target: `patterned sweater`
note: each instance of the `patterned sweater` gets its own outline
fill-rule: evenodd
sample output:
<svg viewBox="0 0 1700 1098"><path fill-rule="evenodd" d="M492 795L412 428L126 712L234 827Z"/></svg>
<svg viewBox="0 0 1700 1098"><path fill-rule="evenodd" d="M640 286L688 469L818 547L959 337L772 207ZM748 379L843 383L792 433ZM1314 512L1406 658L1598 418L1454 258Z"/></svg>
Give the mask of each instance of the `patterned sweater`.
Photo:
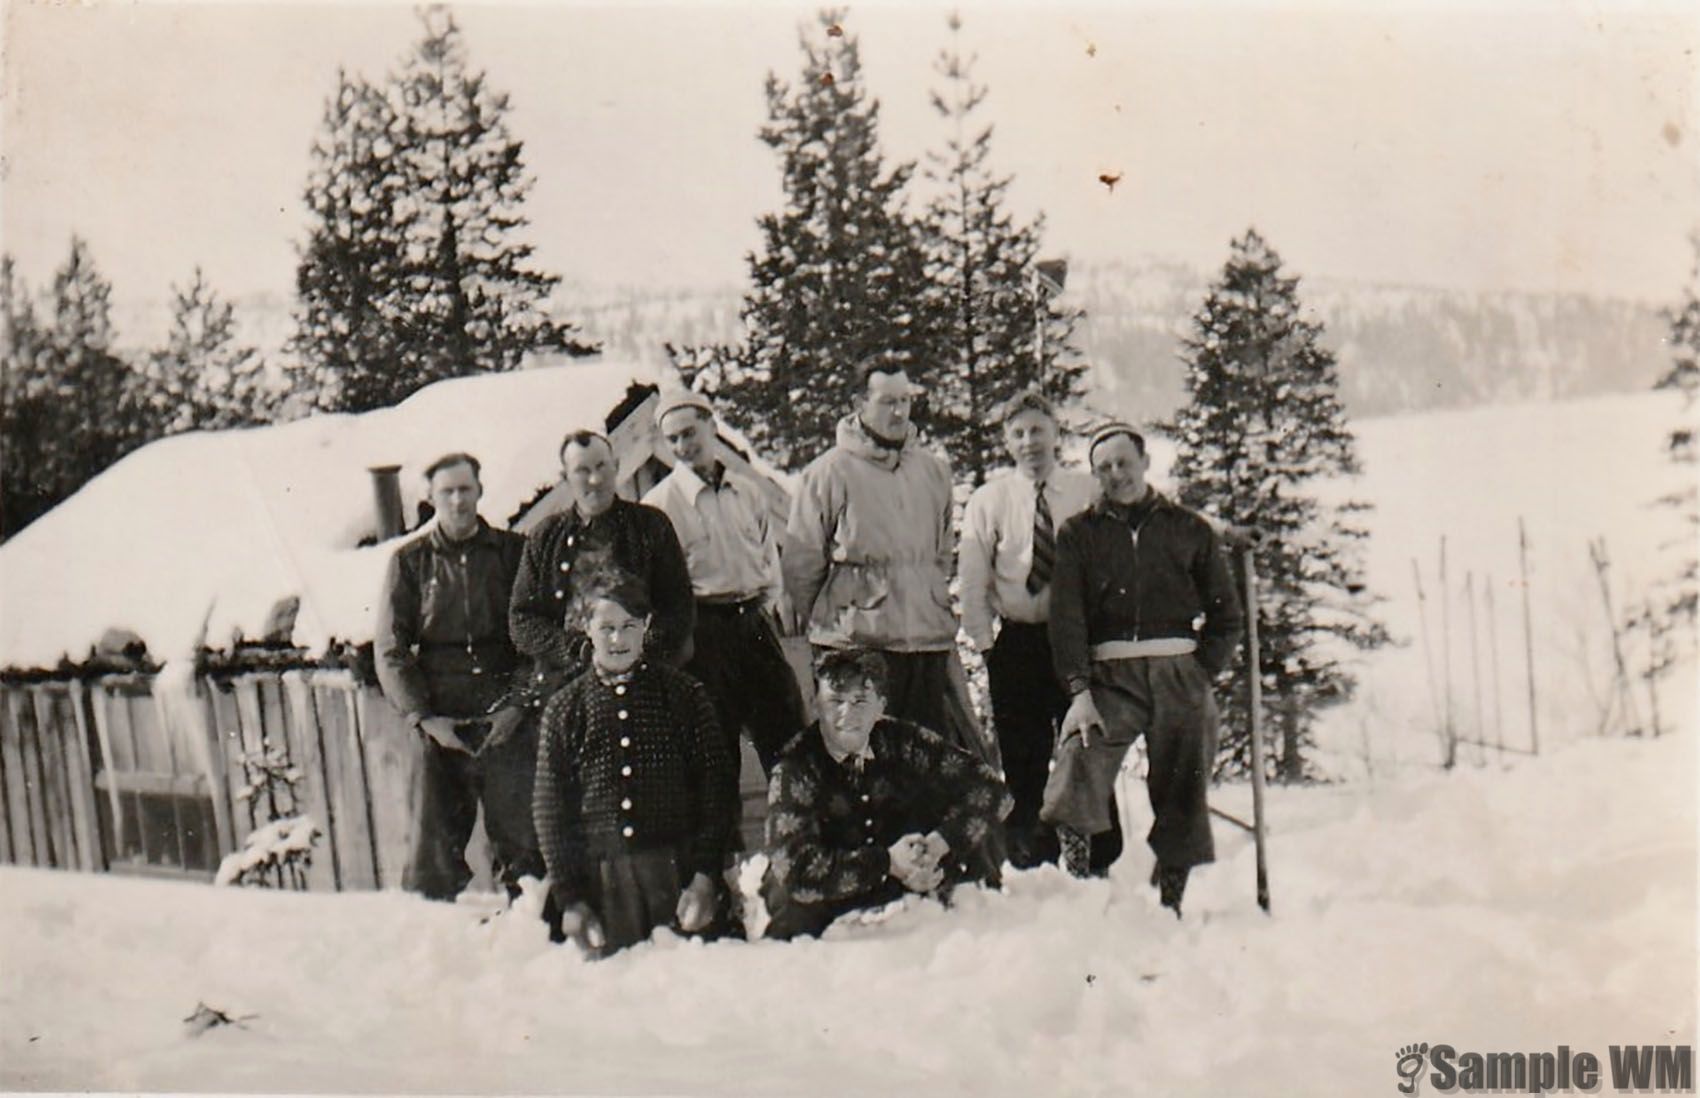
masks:
<svg viewBox="0 0 1700 1098"><path fill-rule="evenodd" d="M874 756L860 765L833 760L815 723L790 744L771 776L766 837L769 859L767 890L783 892L793 902L835 904L890 891L888 848L905 834L937 831L949 842L952 858L960 859L986 839L996 821L1009 811L1013 803L996 771L919 725L887 717L876 723L869 741Z"/></svg>
<svg viewBox="0 0 1700 1098"><path fill-rule="evenodd" d="M543 716L533 810L539 840L551 878L566 903L584 899L593 861L645 849L674 848L679 852L681 874L687 881L695 871L713 875L720 869L734 787L723 740L707 693L695 679L665 664L645 660L625 681L605 682L593 671L580 676L550 699Z"/></svg>

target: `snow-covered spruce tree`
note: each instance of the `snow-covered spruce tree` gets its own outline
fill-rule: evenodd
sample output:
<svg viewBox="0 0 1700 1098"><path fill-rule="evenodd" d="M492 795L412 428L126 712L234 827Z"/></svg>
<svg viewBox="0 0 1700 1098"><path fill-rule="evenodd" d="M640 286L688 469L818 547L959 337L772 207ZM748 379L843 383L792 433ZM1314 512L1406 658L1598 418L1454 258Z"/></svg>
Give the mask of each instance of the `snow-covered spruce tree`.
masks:
<svg viewBox="0 0 1700 1098"><path fill-rule="evenodd" d="M593 354L596 348L574 338L575 327L550 318L548 297L559 278L531 266L532 247L522 240L524 200L531 185L523 163L523 144L507 130L508 97L489 88L485 73L470 71L460 30L444 8L422 10L422 36L383 87L339 73L339 88L327 105L305 196L314 220L297 272L298 303L295 349L312 372L319 408L354 411L395 403L424 385L453 376L515 369L530 350Z"/></svg>
<svg viewBox="0 0 1700 1098"><path fill-rule="evenodd" d="M97 272L85 241L73 236L67 263L56 272L43 320L8 262L5 280L7 338L5 368L4 532L8 537L70 495L149 435L145 414L137 398L137 378L130 365L113 351L113 330L110 318L110 284Z"/></svg>
<svg viewBox="0 0 1700 1098"><path fill-rule="evenodd" d="M218 429L271 421L283 394L268 382L265 364L254 347L237 343L233 304L222 300L197 266L192 283L185 289L173 286L172 325L165 345L150 355L146 381L146 401L151 410L150 421L155 434L167 435L195 429Z"/></svg>
<svg viewBox="0 0 1700 1098"><path fill-rule="evenodd" d="M1278 775L1286 780L1303 780L1314 718L1322 707L1347 699L1356 683L1348 662L1352 652L1384 644L1389 634L1371 615L1376 599L1364 589L1359 549L1366 532L1354 519L1369 507L1362 502L1327 505L1316 496L1318 481L1359 473L1354 441L1339 401L1336 359L1320 342L1322 326L1301 316L1297 278L1282 276L1280 258L1253 229L1235 241L1221 276L1212 284L1183 344L1188 399L1172 425L1178 444L1172 476L1182 502L1263 535L1254 553L1259 581L1258 621L1264 706L1279 734ZM1225 707L1219 769L1243 773L1249 769L1249 726L1244 703Z"/></svg>
<svg viewBox="0 0 1700 1098"><path fill-rule="evenodd" d="M821 12L816 33L801 32L804 67L794 86L769 73L766 84L768 120L758 135L779 157L785 199L783 209L758 218L762 246L749 257L751 280L741 311L745 332L741 346L674 350L675 363L703 389L729 401L735 418L758 446L784 468L797 469L833 442L835 421L849 409L853 375L858 363L876 354L905 367L913 380L931 383L930 333L921 313L926 279L920 229L905 212L904 193L914 165L908 162L887 170L878 137L879 103L867 95L856 38L842 30L840 10Z"/></svg>
<svg viewBox="0 0 1700 1098"><path fill-rule="evenodd" d="M1071 340L1078 313L1059 309L1034 281L1044 217L1020 225L1004 206L1011 177L995 175L990 168L992 126L980 124L977 111L989 92L973 78L974 58L961 53L961 19L953 13L947 21L953 39L936 59L935 68L946 84L930 98L949 131L942 151L929 152L925 174L936 190L922 219L927 238L930 316L938 335L940 375L932 401L933 433L945 440L959 476L976 484L1005 459L1002 432L991 420L993 410L1015 393L1037 383L1059 406L1072 402L1082 392L1087 365L1077 360ZM1042 347L1037 328L1043 323Z"/></svg>

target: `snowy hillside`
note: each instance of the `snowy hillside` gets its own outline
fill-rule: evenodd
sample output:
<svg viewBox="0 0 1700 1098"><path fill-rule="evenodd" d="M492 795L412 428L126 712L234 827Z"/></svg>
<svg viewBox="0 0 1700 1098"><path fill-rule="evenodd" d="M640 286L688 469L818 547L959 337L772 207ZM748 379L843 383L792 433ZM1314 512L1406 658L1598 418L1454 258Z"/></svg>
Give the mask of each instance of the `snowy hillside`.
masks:
<svg viewBox="0 0 1700 1098"><path fill-rule="evenodd" d="M1125 857L1108 882L1071 882L1053 868L1012 874L1005 894L969 894L954 913L920 902L875 925L836 927L821 942L698 945L667 937L598 964L546 943L541 924L509 913L481 926L476 905L440 906L400 894L277 894L17 869L0 870L0 1082L6 1089L440 1093L512 1092L831 1095L1392 1094L1397 1051L1416 1041L1480 1050L1550 1051L1561 1043L1605 1057L1608 1043L1693 1043L1696 1025L1694 735L1651 741L1593 741L1508 769L1467 770L1379 785L1276 790L1271 803L1273 918L1252 903L1252 856L1244 837L1220 828L1221 862L1196 876L1182 923L1154 904L1142 848ZM182 1022L200 1003L246 1021L196 1034Z"/></svg>

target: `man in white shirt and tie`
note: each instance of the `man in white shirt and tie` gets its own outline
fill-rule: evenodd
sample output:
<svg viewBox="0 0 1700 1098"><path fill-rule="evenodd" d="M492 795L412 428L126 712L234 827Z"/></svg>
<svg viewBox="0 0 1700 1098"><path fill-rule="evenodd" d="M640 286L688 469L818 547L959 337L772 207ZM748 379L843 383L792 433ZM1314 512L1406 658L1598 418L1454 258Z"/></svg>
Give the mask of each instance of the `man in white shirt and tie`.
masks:
<svg viewBox="0 0 1700 1098"><path fill-rule="evenodd" d="M1092 476L1058 466L1059 425L1051 402L1035 389L1014 396L1000 411L1005 442L1015 466L975 490L966 505L959 555L963 627L986 662L994 721L1006 778L1015 806L1006 823L1011 863L1020 868L1057 860L1055 829L1040 825L1038 816L1057 730L1069 704L1069 696L1055 677L1047 626L1056 531L1066 519L1089 506L1096 488ZM1101 873L1118 857L1123 846L1118 813L1111 803L1112 830L1093 837L1090 865Z"/></svg>

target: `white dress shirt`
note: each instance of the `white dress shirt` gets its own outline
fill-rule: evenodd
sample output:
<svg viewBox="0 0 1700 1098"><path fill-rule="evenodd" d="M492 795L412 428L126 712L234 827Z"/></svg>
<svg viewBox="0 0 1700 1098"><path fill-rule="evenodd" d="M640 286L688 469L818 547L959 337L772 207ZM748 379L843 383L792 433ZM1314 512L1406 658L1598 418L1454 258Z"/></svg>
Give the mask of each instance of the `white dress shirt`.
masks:
<svg viewBox="0 0 1700 1098"><path fill-rule="evenodd" d="M997 474L973 492L966 505L959 556L963 628L972 642L982 651L992 645L994 618L1038 624L1048 619L1050 591L1048 585L1036 596L1028 592L1026 584L1032 565L1037 482L1022 470L1010 469ZM1045 479L1046 496L1055 529L1059 530L1066 519L1087 507L1095 494L1095 480L1085 473L1054 466Z"/></svg>
<svg viewBox="0 0 1700 1098"><path fill-rule="evenodd" d="M730 467L724 467L719 488L713 490L685 462L677 462L671 472L645 495L642 502L666 513L684 551L694 594L697 598L732 601L758 597L776 604L782 588L776 532L770 526L767 500L761 487Z"/></svg>

